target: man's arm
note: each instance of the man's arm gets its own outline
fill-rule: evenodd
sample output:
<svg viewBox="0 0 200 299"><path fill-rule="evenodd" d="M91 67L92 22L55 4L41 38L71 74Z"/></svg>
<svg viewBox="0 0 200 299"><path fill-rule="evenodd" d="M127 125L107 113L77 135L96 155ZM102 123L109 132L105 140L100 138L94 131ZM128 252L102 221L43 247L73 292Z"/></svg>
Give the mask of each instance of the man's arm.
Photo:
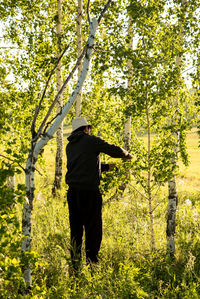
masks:
<svg viewBox="0 0 200 299"><path fill-rule="evenodd" d="M102 139L98 137L92 136L94 144L95 150L98 153L104 153L114 158L123 158L126 160L132 159L132 157L130 153L124 149L120 147L113 144L110 144L105 141Z"/></svg>

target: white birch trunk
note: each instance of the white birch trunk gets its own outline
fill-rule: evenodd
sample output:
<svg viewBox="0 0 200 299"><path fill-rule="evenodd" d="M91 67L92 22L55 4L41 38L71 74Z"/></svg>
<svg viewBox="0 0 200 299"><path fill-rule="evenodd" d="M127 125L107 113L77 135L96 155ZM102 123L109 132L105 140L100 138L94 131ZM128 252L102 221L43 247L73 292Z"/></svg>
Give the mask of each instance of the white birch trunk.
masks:
<svg viewBox="0 0 200 299"><path fill-rule="evenodd" d="M124 134L124 146L123 146L128 152L130 151L131 137L131 116L127 118L125 123Z"/></svg>
<svg viewBox="0 0 200 299"><path fill-rule="evenodd" d="M8 176L7 183L8 188L15 190L15 176L14 175L9 177Z"/></svg>
<svg viewBox="0 0 200 299"><path fill-rule="evenodd" d="M176 218L177 200L178 200L176 184L176 177L174 176L168 183L168 207L167 228L166 232L167 236L167 245L168 253L172 256L174 256L175 252L175 236ZM176 156L178 153L178 146L179 142L178 137L179 139L178 132L174 134L174 136L176 140L176 144L174 150ZM177 56L176 59L176 67L180 67L181 63L181 57ZM179 35L181 41L183 38L183 34L182 29L181 27L180 37ZM172 159L172 164L176 165L177 163L177 159ZM173 120L172 121L173 125L174 123L175 125L177 116L175 115ZM174 103L176 107L177 105L178 100L174 99ZM186 5L186 0L182 0L182 5Z"/></svg>
<svg viewBox="0 0 200 299"><path fill-rule="evenodd" d="M37 143L32 145L27 161L26 170L26 187L27 197L23 207L22 226L22 233L24 237L22 243L22 255L31 249L31 219L33 207L34 191L35 187L34 183L35 165L38 155L44 147L53 136L60 126L60 125L74 103L88 73L89 65L90 60L93 47L96 30L98 23L98 21L94 18L90 24L90 32L88 40L88 46L84 60L83 67L80 77L75 88L68 101L64 106L60 115L58 115L54 122L45 134L41 138ZM31 265L25 264L23 268L23 272L25 281L27 286L31 286L32 281L31 270Z"/></svg>
<svg viewBox="0 0 200 299"><path fill-rule="evenodd" d="M82 32L81 28L82 22L82 0L78 0L77 15L77 56L79 57L81 53L82 49ZM76 115L77 117L81 115L82 103L82 90L81 88L77 96L76 105ZM78 77L79 79L82 69L82 63L80 63L80 65L78 67Z"/></svg>
<svg viewBox="0 0 200 299"><path fill-rule="evenodd" d="M56 153L55 170L55 177L53 185L52 192L55 196L56 192L56 189L60 189L61 187L62 176L63 146L63 123L61 122L60 126L57 131L56 134L57 149ZM62 34L61 30L62 14L62 0L57 0L57 11L58 15L57 22L57 57L59 57L61 53L61 38ZM58 64L56 72L57 76L57 90L59 91L61 88L63 84L62 79L62 64L61 59ZM62 109L63 103L62 93L57 102L57 113L60 113Z"/></svg>
<svg viewBox="0 0 200 299"><path fill-rule="evenodd" d="M31 221L33 206L34 192L35 184L34 186L34 181L35 165L36 159L33 158L31 151L30 151L26 166L26 193L27 195L26 200L23 206L22 225L22 233L23 237L22 244L22 255L31 250ZM25 263L22 270L23 270L24 278L25 282L27 283L27 287L31 287L32 281L31 268L29 264Z"/></svg>
<svg viewBox="0 0 200 299"><path fill-rule="evenodd" d="M177 199L176 179L176 177L175 176L173 179L168 182L169 195L168 196L168 209L167 228L167 235L168 247L168 251L171 256L173 256L175 252L175 236L176 218Z"/></svg>

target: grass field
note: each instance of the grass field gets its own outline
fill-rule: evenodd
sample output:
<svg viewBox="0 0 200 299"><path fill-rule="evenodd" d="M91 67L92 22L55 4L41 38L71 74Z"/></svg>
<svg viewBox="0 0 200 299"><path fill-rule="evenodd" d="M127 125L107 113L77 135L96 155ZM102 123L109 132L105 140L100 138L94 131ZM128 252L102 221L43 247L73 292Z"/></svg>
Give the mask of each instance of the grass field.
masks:
<svg viewBox="0 0 200 299"><path fill-rule="evenodd" d="M191 163L186 167L180 163L180 172L177 178L177 186L179 197L179 204L177 214L176 257L173 262L166 254L166 232L167 192L167 184L160 192L157 199L159 203L154 215L156 244L156 251L151 253L148 208L148 204L134 189L128 188L121 202L115 201L103 207L103 238L100 253L101 261L92 276L88 268L84 265L77 279L72 279L68 276L69 258L69 236L68 213L65 203L66 189L64 182L60 197L53 200L48 190L46 195L41 193L40 202L35 203L35 210L33 236L33 245L41 255L42 262L47 262L47 283L49 290L49 298L125 298L199 298L200 290L199 286L200 278L199 256L200 248L199 220L200 216L200 160L197 130L193 129L187 135L187 145ZM55 146L53 141L45 150L44 160L48 161L46 181L50 187L53 179L54 167ZM65 132L64 144L70 131ZM66 170L65 164L66 159L64 154L64 165L63 174Z"/></svg>
<svg viewBox="0 0 200 299"><path fill-rule="evenodd" d="M66 201L66 186L63 179L62 189L55 198L52 197L51 190L54 177L55 149L55 142L54 138L46 147L43 156L43 163L37 168L43 173L43 177L36 173L36 186L32 222L32 250L34 251L32 260L33 274L33 287L31 295L20 297L16 292L15 286L16 274L4 282L4 298L27 298L66 299L70 298L79 299L90 299L97 298L101 299L156 298L180 298L191 299L200 298L200 167L200 160L197 130L193 129L187 135L187 145L191 163L187 168L180 163L180 172L177 178L177 185L179 200L177 213L176 244L176 251L175 258L171 260L166 251L166 217L168 201L167 196L167 183L158 193L156 198L158 205L154 214L155 228L156 250L152 252L149 226L148 203L139 193L129 186L124 194L123 199L119 201L114 200L103 206L103 238L100 253L100 262L92 271L85 263L85 258L83 254L83 265L80 271L76 276L70 275L70 258L69 254L70 234L68 218L68 211ZM66 171L66 158L64 153L64 160L63 175ZM70 131L69 127L64 136L64 142L66 146L66 138ZM23 182L24 178L21 174L16 181ZM22 206L18 207L18 215L20 219Z"/></svg>
<svg viewBox="0 0 200 299"><path fill-rule="evenodd" d="M187 135L187 145L189 156L190 163L188 167L185 167L181 162L180 167L180 178L179 185L182 185L182 188L188 190L188 189L192 191L200 191L200 147L198 147L199 143L199 137L197 133L197 129L193 128Z"/></svg>

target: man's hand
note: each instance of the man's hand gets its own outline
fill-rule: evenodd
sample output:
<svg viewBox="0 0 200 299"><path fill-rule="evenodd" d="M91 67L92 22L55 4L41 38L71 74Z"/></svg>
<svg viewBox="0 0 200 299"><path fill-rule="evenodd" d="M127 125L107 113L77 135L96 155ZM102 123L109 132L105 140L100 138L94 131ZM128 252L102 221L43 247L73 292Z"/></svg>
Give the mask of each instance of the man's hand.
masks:
<svg viewBox="0 0 200 299"><path fill-rule="evenodd" d="M112 163L114 164L109 164L109 171L113 170L116 166L116 163Z"/></svg>
<svg viewBox="0 0 200 299"><path fill-rule="evenodd" d="M124 160L131 160L133 158L131 154L129 152L124 158Z"/></svg>

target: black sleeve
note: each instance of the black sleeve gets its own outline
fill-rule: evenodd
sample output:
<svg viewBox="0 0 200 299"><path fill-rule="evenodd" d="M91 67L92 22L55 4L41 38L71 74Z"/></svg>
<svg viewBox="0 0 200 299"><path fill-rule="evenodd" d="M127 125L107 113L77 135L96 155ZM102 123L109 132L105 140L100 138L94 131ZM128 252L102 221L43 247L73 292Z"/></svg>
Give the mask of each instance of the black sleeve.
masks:
<svg viewBox="0 0 200 299"><path fill-rule="evenodd" d="M113 144L110 144L105 141L102 139L98 137L92 136L93 138L93 142L94 148L97 153L104 153L114 158L123 158L127 156L128 154L128 152L124 149L120 147Z"/></svg>
<svg viewBox="0 0 200 299"><path fill-rule="evenodd" d="M109 164L101 164L101 172L104 172L105 170L105 172L109 170Z"/></svg>

